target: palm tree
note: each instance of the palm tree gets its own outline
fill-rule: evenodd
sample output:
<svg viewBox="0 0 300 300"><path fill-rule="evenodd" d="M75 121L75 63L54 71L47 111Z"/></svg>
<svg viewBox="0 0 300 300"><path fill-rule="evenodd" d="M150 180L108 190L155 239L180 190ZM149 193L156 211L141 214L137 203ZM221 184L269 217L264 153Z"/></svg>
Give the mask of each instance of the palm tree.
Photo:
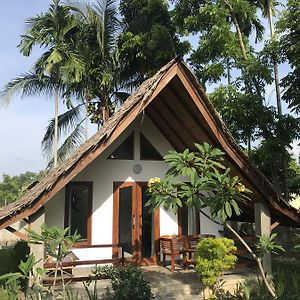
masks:
<svg viewBox="0 0 300 300"><path fill-rule="evenodd" d="M81 15L83 19L83 24L81 40L85 42L80 47L80 53L85 58L86 66L84 80L84 93L87 101L96 98L98 99L98 106L100 118L100 123L105 123L109 115L109 108L113 106L112 95L118 89L119 81L119 72L120 68L116 45L117 35L120 30L120 22L117 17L116 0L100 0L92 5L86 5L85 10L81 10Z"/></svg>
<svg viewBox="0 0 300 300"><path fill-rule="evenodd" d="M128 97L127 93L118 91L122 88L119 75L121 70L116 43L117 35L120 28L120 23L117 17L117 12L114 0L100 0L92 5L80 2L69 2L69 6L72 11L80 20L80 30L77 34L77 38L74 44L76 51L84 62L84 71L80 81L74 81L68 84L65 94L68 98L73 96L80 100L79 104L72 106L70 110L58 117L58 124L59 136L69 130L70 134L58 151L58 160L63 160L72 153L75 148L82 142L84 135L87 140L88 119L97 124L98 128L106 122L116 106L123 102ZM54 132L54 120L51 121L42 142L43 151L47 153L53 144ZM85 120L85 135L82 125ZM84 117L82 113L84 107L86 112Z"/></svg>
<svg viewBox="0 0 300 300"><path fill-rule="evenodd" d="M54 167L57 167L58 139L58 109L59 95L62 95L68 83L76 82L80 81L84 69L84 65L79 56L73 49L74 34L78 31L78 18L72 14L69 7L60 5L59 0L53 0L47 12L36 16L27 20L28 28L27 32L21 36L21 41L18 47L21 53L26 56L30 55L33 47L38 46L45 49L45 51L40 58L36 61L33 72L26 74L13 80L6 85L2 93L5 97L5 100L9 100L15 93L20 92L24 96L42 94L50 94L54 95L55 105L54 130L53 155L54 159Z"/></svg>
<svg viewBox="0 0 300 300"><path fill-rule="evenodd" d="M252 0L256 6L260 8L264 17L268 18L270 37L272 42L275 38L275 33L274 28L273 17L275 13L275 8L278 3L274 0ZM277 107L278 115L281 116L282 114L281 91L280 93L279 81L278 64L276 60L276 59L273 60L274 80L276 93Z"/></svg>

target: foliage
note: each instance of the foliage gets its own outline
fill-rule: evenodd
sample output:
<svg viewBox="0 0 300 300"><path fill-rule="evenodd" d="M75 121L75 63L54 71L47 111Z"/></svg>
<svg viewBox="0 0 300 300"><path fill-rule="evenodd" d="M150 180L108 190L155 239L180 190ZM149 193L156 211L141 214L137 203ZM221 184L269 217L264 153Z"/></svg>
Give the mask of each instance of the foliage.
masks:
<svg viewBox="0 0 300 300"><path fill-rule="evenodd" d="M76 242L79 241L80 237L76 232L72 235L69 235L69 228L64 229L57 226L48 227L45 223L41 227L41 233L38 233L32 230L27 230L30 238L30 243L43 243L45 248L46 253L60 263L64 257L66 257L70 253L71 249Z"/></svg>
<svg viewBox="0 0 300 300"><path fill-rule="evenodd" d="M65 296L72 297L75 299L77 297L70 290L66 289L66 285L64 281L64 272L62 268L62 259L68 255L75 242L79 240L80 236L75 233L74 235L68 235L69 228L63 229L57 226L49 227L44 224L41 227L41 233L38 233L32 230L28 230L29 243L43 243L45 248L46 255L47 257L51 256L56 262L53 285L49 287L45 287L40 284L40 280L45 275L46 270L37 266L40 261L37 261L33 254L28 255L26 259L21 261L18 266L18 270L14 272L11 271L0 276L0 282L3 282L6 291L9 293L12 288L17 288L20 281L29 281L31 285L31 289L27 289L28 296L32 299L41 299L45 297L49 299L50 294L54 300L56 296L55 288L58 271L60 271L62 282L62 291L63 299Z"/></svg>
<svg viewBox="0 0 300 300"><path fill-rule="evenodd" d="M300 20L300 4L298 0L288 0L286 4L286 9L282 13L282 15L277 25L281 36L280 44L282 52L283 57L287 60L290 65L292 69L282 80L282 87L284 88L284 92L283 99L288 103L290 108L299 114L300 108L300 62L299 58L300 44L300 30L299 26Z"/></svg>
<svg viewBox="0 0 300 300"><path fill-rule="evenodd" d="M104 299L111 300L120 300L118 299L127 300L135 299L138 300L147 300L154 299L154 296L151 292L151 288L149 284L145 279L141 271L135 267L131 266L125 267L98 267L94 270L93 275L109 278L111 279L111 287L108 287L104 296Z"/></svg>
<svg viewBox="0 0 300 300"><path fill-rule="evenodd" d="M156 208L162 205L167 209L171 209L176 212L178 207L184 202L189 206L197 208L209 218L219 224L216 219L222 220L224 224L239 240L257 262L259 267L259 271L270 294L275 298L276 296L273 286L268 282L261 260L251 249L243 239L226 221L226 220L234 215L238 216L242 213L239 204L248 200L248 195L251 191L242 184L237 176L233 177L230 176L230 169L226 169L222 163L224 153L218 149L213 149L209 144L205 143L203 145L195 144L196 151L192 152L188 148L181 153L175 151L171 151L163 158L170 165L165 177L161 180L155 179L150 179L148 183L148 191L150 194L150 199L146 204ZM210 216L204 213L202 209L206 207L210 208Z"/></svg>
<svg viewBox="0 0 300 300"><path fill-rule="evenodd" d="M299 16L299 1L288 1L288 5L279 24L282 36L279 41L272 27L273 16L277 13L276 8L280 3L276 1L256 1L236 0L198 1L174 0L173 20L181 34L186 35L194 34L198 43L197 48L192 51L189 61L202 84L212 87L211 99L234 136L243 146L247 145L248 155L252 158L252 143L257 140L260 144L258 148L265 148L269 150L260 152L263 162L269 166L265 169L273 174L269 177L275 186L278 193L288 198L288 154L287 150L293 140L299 138L299 121L288 112L282 116L280 98L280 89L278 85L278 64L288 59L293 70L282 82L282 86L285 90L284 99L289 102L291 109L296 107L298 88L297 79L299 74L297 65L298 61L297 38L299 34L298 22ZM277 110L271 104L265 87L275 83L276 88ZM267 40L260 18L260 12L269 20L271 37ZM259 48L253 44L260 42Z"/></svg>
<svg viewBox="0 0 300 300"><path fill-rule="evenodd" d="M179 54L183 55L188 50L189 44L180 42L174 26L172 22L169 14L167 1L155 0L120 0L120 13L123 18L122 22L125 29L118 38L118 44L120 53L120 57L125 67L123 74L126 78L132 78L135 85L140 83L147 78L151 76L161 67Z"/></svg>
<svg viewBox="0 0 300 300"><path fill-rule="evenodd" d="M200 276L201 281L206 285L209 286L216 284L218 277L222 275L223 272L228 270L234 267L237 257L233 254L237 249L234 245L234 241L226 238L206 238L201 240L197 246L196 253L196 263L195 270Z"/></svg>
<svg viewBox="0 0 300 300"><path fill-rule="evenodd" d="M238 230L240 235L243 236L254 236L255 234L254 224L252 223L251 223L244 222L239 224L239 230Z"/></svg>
<svg viewBox="0 0 300 300"><path fill-rule="evenodd" d="M27 243L20 241L22 242L18 242L13 246L2 246L2 249L0 249L0 275L2 275L9 272L15 272L18 270L18 266L21 260L25 260L26 257L29 253L29 248Z"/></svg>
<svg viewBox="0 0 300 300"><path fill-rule="evenodd" d="M28 186L29 186L42 177L42 172L38 173L28 171L25 173L23 173L19 175L14 176L6 175L8 174L3 174L3 180L0 184L0 206L3 206L10 203L15 201L27 190Z"/></svg>
<svg viewBox="0 0 300 300"><path fill-rule="evenodd" d="M0 299L5 300L17 300L21 299L22 296L21 295L20 286L17 281L14 281L10 283L5 283L5 284L0 286Z"/></svg>
<svg viewBox="0 0 300 300"><path fill-rule="evenodd" d="M251 192L242 184L237 176L233 177L230 176L230 169L226 169L222 164L224 153L218 149L213 149L209 144L205 143L201 145L195 144L195 151L191 151L187 149L181 153L175 151L171 151L164 158L169 167L165 177L159 181L154 182L150 180L148 184L148 190L151 195L148 205L155 207L163 205L168 209L177 210L178 206L182 206L184 200L189 207L195 207L202 209L205 207L210 207L212 218L219 218L224 221L234 215L240 215L241 211L238 205L239 202L243 202L248 200L247 194ZM181 178L187 178L182 182Z"/></svg>
<svg viewBox="0 0 300 300"><path fill-rule="evenodd" d="M275 299L282 300L296 300L299 298L300 286L300 279L299 274L295 272L295 273L290 277L288 272L279 271L274 274L274 282L277 289L277 293L278 297ZM271 300L275 298L271 297L263 285L259 281L255 283L249 281L240 286L234 294L227 293L219 297L220 300Z"/></svg>
<svg viewBox="0 0 300 300"><path fill-rule="evenodd" d="M276 244L275 240L277 236L277 233L274 233L269 236L267 235L263 235L259 237L259 241L256 245L256 247L260 252L260 256L262 257L267 253L280 254L277 252L285 252L285 249L280 245Z"/></svg>

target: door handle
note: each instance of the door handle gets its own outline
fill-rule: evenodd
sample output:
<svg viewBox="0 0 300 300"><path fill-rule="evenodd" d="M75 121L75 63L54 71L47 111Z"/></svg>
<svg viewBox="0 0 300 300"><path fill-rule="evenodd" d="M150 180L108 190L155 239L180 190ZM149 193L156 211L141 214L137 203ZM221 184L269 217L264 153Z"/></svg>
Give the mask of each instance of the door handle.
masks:
<svg viewBox="0 0 300 300"><path fill-rule="evenodd" d="M134 214L132 217L132 229L135 229L136 225L136 219Z"/></svg>

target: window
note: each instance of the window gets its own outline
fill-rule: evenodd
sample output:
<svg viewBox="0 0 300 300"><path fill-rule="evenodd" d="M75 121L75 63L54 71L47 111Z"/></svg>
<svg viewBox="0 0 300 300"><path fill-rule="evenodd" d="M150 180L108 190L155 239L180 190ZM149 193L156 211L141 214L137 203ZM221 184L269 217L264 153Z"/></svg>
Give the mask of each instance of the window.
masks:
<svg viewBox="0 0 300 300"><path fill-rule="evenodd" d="M196 234L200 234L200 215L198 209L192 209L188 207L184 202L182 206L183 207L178 207L178 235Z"/></svg>
<svg viewBox="0 0 300 300"><path fill-rule="evenodd" d="M143 134L140 134L140 159L143 160L153 160L162 161L163 159L162 155L158 152L154 146L149 142Z"/></svg>
<svg viewBox="0 0 300 300"><path fill-rule="evenodd" d="M128 138L123 142L119 146L108 158L110 159L114 159L133 160L134 158L134 133L131 133Z"/></svg>
<svg viewBox="0 0 300 300"><path fill-rule="evenodd" d="M89 245L91 242L91 227L92 205L92 182L72 182L67 185L66 192L65 218L65 227L70 227L70 234L74 234L76 232L81 235L81 240Z"/></svg>

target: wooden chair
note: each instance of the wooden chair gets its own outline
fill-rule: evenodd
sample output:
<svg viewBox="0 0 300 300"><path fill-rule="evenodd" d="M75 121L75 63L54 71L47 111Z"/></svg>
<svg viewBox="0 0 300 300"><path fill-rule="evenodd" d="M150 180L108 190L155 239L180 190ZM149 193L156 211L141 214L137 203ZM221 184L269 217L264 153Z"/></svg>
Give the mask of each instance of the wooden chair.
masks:
<svg viewBox="0 0 300 300"><path fill-rule="evenodd" d="M161 249L163 257L163 265L165 266L166 259L166 255L171 257L171 272L173 272L175 268L175 257L181 255L185 255L185 251L183 249L184 243L184 239L183 237L179 237L176 235L168 235L164 236L161 236L160 240L161 244Z"/></svg>
<svg viewBox="0 0 300 300"><path fill-rule="evenodd" d="M193 256L196 251L197 245L199 242L201 240L205 238L215 238L215 235L209 234L195 234L193 235L187 235L186 238L186 243L184 248L185 252L185 259L184 263L187 265L190 264L194 264L194 261Z"/></svg>

